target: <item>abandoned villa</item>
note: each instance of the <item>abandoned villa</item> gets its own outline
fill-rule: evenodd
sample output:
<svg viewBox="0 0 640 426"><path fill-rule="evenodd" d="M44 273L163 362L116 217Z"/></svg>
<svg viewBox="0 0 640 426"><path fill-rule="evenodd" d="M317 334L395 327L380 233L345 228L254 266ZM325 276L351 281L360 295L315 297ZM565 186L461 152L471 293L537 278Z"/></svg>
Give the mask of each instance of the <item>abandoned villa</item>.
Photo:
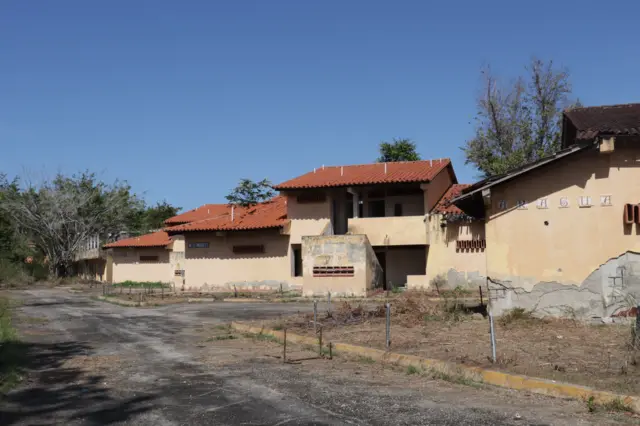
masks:
<svg viewBox="0 0 640 426"><path fill-rule="evenodd" d="M487 289L495 313L518 306L547 315L572 315L583 318L612 316L628 307L640 291L640 104L575 108L564 113L562 147L555 155L470 185L459 184L450 159L323 167L274 186L280 194L269 201L246 208L224 204L207 204L166 220L165 230L101 245L98 238L87 243L87 249L77 256L82 274L113 283L129 280L169 282L184 291L275 290L301 290L304 296L325 295L365 296L396 287L427 289L438 286Z"/></svg>

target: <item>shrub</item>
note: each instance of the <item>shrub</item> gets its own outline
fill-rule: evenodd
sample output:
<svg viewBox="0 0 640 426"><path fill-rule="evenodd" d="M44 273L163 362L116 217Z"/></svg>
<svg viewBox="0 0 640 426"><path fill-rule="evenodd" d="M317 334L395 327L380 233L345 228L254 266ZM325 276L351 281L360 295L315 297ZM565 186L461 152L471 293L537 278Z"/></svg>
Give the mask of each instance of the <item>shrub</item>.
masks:
<svg viewBox="0 0 640 426"><path fill-rule="evenodd" d="M522 308L514 308L507 311L499 317L498 322L503 326L507 326L512 323L517 322L528 321L533 319L532 313Z"/></svg>

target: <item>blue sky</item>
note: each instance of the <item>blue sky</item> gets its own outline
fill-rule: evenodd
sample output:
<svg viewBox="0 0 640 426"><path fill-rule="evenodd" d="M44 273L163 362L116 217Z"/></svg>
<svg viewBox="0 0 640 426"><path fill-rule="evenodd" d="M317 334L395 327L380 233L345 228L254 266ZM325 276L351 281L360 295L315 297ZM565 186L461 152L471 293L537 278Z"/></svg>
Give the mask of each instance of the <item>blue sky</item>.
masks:
<svg viewBox="0 0 640 426"><path fill-rule="evenodd" d="M320 166L371 162L376 158L378 142L396 137L413 138L423 158L452 158L460 182L473 182L478 173L465 164L459 147L474 134L473 120L482 67L489 64L505 80L517 76L533 54L569 68L576 96L586 105L640 102L640 36L637 29L640 1L465 1L443 2L411 1L175 1L2 1L0 7L0 168L9 175L69 173L85 169L96 171L104 180L125 179L151 202L164 199L186 209L210 202L220 202L240 178L270 178L275 184Z"/></svg>

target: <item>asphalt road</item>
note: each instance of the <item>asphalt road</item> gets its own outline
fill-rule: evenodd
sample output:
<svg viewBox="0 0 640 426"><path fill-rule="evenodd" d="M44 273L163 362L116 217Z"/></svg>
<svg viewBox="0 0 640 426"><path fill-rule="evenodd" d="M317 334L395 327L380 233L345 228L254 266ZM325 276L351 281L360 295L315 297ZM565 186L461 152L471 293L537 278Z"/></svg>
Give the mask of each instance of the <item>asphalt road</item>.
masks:
<svg viewBox="0 0 640 426"><path fill-rule="evenodd" d="M414 425L556 425L613 424L626 420L618 416L596 416L587 414L583 403L546 398L487 387L477 388L414 376L387 367L342 359L331 361L311 361L287 366L271 355L280 350L274 343L245 338L219 341L209 338L219 324L237 320L272 318L282 314L311 309L309 304L224 303L179 305L142 309L117 306L59 289L34 290L12 293L12 297L23 300L17 311L23 343L17 350L23 351L23 364L30 372L25 381L0 402L0 425L90 424L167 425Z"/></svg>

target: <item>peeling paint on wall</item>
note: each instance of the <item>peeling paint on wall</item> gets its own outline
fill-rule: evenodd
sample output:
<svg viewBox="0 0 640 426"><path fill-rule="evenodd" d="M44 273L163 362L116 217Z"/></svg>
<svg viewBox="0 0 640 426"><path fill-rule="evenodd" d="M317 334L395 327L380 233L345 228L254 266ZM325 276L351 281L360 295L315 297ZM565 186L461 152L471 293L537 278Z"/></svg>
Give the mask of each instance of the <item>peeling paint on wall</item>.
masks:
<svg viewBox="0 0 640 426"><path fill-rule="evenodd" d="M521 287L512 287L511 282L523 282L522 277L503 277L499 279L491 278L489 282L490 298L493 311L496 315L513 308L521 308L531 311L538 316L551 316L574 317L580 319L613 317L628 311L640 301L640 253L628 251L615 258L610 259L597 268L579 285L556 282L537 282L529 292Z"/></svg>

